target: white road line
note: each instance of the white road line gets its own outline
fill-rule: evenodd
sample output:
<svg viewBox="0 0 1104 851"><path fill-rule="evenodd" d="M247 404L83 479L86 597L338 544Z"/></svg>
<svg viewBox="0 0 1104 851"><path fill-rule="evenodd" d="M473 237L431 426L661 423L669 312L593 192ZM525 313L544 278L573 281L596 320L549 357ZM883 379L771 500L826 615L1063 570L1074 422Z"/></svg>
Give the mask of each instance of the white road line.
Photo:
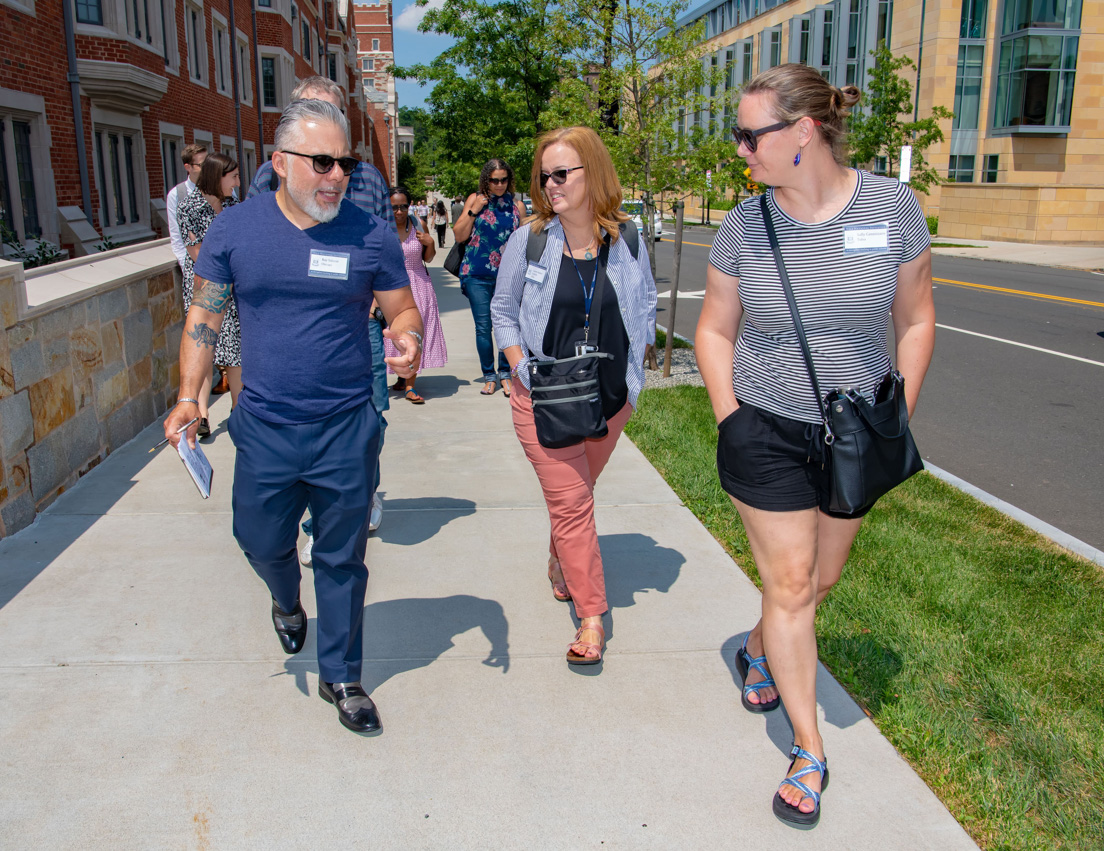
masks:
<svg viewBox="0 0 1104 851"><path fill-rule="evenodd" d="M705 289L698 291L691 291L679 290L678 294L679 298L687 298L704 299ZM671 294L670 290L657 293L657 299L669 299Z"/></svg>
<svg viewBox="0 0 1104 851"><path fill-rule="evenodd" d="M1096 361L1085 358L1009 340L937 323L936 327L994 341L1005 343L1011 345L1094 365L1104 367L1104 362Z"/></svg>

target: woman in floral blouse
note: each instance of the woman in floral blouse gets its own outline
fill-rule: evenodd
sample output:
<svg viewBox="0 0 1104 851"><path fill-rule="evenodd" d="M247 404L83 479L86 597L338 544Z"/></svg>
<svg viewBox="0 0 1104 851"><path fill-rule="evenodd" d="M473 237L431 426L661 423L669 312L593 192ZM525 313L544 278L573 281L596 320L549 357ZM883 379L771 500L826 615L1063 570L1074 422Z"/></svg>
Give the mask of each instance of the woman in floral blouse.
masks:
<svg viewBox="0 0 1104 851"><path fill-rule="evenodd" d="M225 153L215 152L207 156L197 182L197 189L179 204L177 213L180 231L188 255L183 270L183 297L185 314L190 307L194 282L193 264L198 257L203 238L214 219L224 208L238 203L233 191L239 187L239 167L235 159ZM233 406L242 387L241 365L240 330L235 300L231 296L220 331L215 351L215 364L225 367ZM199 394L200 423L198 437L209 436L208 405L211 382L210 376L204 383Z"/></svg>
<svg viewBox="0 0 1104 851"><path fill-rule="evenodd" d="M477 192L470 195L458 220L453 227L457 242L468 242L460 272L461 289L469 300L475 325L477 347L484 383L482 395L494 395L501 380L505 396L511 395L510 366L503 352L499 350L497 372L495 366L490 305L494 293L502 251L511 234L516 230L526 213L514 196L514 172L503 159L493 158L483 166Z"/></svg>

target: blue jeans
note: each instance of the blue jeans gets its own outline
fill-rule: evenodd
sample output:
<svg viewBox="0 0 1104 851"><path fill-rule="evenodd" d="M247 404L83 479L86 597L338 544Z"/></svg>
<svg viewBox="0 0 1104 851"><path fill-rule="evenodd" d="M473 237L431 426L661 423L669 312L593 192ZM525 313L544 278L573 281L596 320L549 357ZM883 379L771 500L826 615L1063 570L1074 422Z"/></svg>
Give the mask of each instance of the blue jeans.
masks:
<svg viewBox="0 0 1104 851"><path fill-rule="evenodd" d="M510 378L510 366L505 354L500 350L498 354L498 373L494 368L494 343L490 310L490 303L495 291L496 280L469 276L461 279L462 292L468 297L475 326L477 352L479 357L483 380L487 382Z"/></svg>
<svg viewBox="0 0 1104 851"><path fill-rule="evenodd" d="M387 379L387 368L384 359L384 339L382 335L382 326L373 318L369 323L369 334L372 358L372 405L378 415L380 427L377 447L373 494L378 490L380 482L379 456L382 451L387 422L382 413L389 409L389 397ZM303 532L309 536L313 536L313 523L309 512L302 524Z"/></svg>

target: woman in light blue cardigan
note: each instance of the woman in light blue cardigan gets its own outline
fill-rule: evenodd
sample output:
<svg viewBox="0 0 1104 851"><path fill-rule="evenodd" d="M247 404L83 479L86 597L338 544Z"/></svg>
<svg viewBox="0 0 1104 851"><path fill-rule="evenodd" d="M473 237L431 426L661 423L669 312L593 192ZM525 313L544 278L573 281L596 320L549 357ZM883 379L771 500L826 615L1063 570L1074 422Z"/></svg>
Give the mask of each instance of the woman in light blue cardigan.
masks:
<svg viewBox="0 0 1104 851"><path fill-rule="evenodd" d="M534 217L510 237L503 254L491 310L496 340L517 380L511 402L516 433L539 478L552 524L548 576L556 600L573 601L580 626L568 649L567 663L581 665L601 662L605 635L601 617L607 610L603 569L594 518L593 488L633 410L644 382L643 363L646 347L654 343L657 294L647 254L634 231L626 238L620 226L629 219L621 209L621 187L607 149L593 130L581 126L552 131L538 140L531 185L542 189L533 196ZM600 392L609 434L564 448L550 449L538 443L533 416L528 373L523 367L531 355L541 359L572 357L583 338L596 285L604 269L605 281L597 339L588 340L612 356L599 366ZM546 239L539 261L527 261L527 244L533 233Z"/></svg>

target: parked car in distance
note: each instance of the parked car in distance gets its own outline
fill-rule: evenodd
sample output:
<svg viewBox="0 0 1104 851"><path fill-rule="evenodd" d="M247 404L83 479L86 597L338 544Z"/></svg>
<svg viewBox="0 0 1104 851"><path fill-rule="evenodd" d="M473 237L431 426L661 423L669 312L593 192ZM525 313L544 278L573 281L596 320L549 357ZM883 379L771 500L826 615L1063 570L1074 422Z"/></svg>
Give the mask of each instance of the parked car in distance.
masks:
<svg viewBox="0 0 1104 851"><path fill-rule="evenodd" d="M644 205L644 201L637 199L626 199L621 206L621 210L628 214L643 236L643 230L642 217ZM656 240L660 240L663 234L663 227L661 218L657 210L653 214L653 227Z"/></svg>
<svg viewBox="0 0 1104 851"><path fill-rule="evenodd" d="M524 208L527 215L533 215L533 208L531 199L528 197L524 197L523 200Z"/></svg>

